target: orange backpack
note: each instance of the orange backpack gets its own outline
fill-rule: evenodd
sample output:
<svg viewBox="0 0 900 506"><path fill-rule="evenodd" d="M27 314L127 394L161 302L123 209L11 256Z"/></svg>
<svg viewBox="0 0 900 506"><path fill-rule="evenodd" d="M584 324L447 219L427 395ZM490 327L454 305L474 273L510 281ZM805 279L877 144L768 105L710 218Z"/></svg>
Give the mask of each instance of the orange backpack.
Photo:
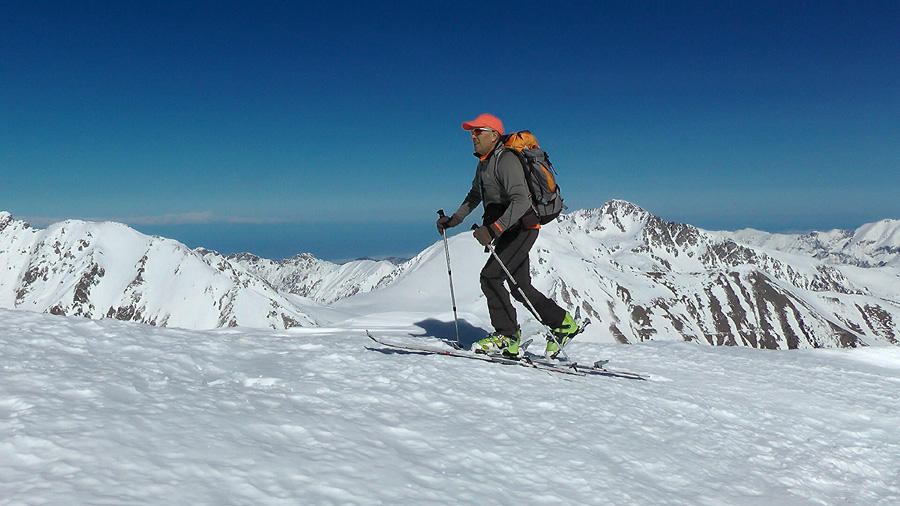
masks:
<svg viewBox="0 0 900 506"><path fill-rule="evenodd" d="M517 155L524 169L526 178L532 198L532 205L539 218L542 225L549 223L558 217L562 210L566 209L556 179L556 172L552 165L546 152L540 148L534 135L528 129L506 135L503 139L503 146Z"/></svg>

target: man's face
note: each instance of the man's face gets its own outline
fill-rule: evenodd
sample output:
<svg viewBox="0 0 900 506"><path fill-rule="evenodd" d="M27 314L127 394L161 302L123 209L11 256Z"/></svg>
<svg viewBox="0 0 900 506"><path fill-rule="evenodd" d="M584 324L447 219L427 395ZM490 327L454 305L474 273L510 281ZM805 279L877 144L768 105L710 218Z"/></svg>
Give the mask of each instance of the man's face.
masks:
<svg viewBox="0 0 900 506"><path fill-rule="evenodd" d="M484 156L492 150L496 142L499 137L499 133L489 128L474 128L471 132L475 153Z"/></svg>

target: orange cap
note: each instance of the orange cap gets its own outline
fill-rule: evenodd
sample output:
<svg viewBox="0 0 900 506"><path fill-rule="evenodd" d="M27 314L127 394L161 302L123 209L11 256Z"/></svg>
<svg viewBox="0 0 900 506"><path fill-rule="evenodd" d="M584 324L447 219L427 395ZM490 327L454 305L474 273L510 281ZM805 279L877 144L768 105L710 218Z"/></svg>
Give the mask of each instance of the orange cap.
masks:
<svg viewBox="0 0 900 506"><path fill-rule="evenodd" d="M472 130L476 128L485 127L493 129L503 135L504 133L503 125L500 119L490 114L482 114L472 121L462 123L462 128L465 130Z"/></svg>

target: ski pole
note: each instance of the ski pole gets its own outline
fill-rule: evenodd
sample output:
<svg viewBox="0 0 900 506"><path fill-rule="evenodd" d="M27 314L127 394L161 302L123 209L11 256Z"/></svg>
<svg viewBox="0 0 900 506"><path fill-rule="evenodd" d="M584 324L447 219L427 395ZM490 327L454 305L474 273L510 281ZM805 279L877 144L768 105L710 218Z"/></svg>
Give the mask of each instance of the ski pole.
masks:
<svg viewBox="0 0 900 506"><path fill-rule="evenodd" d="M532 314L544 327L548 333L549 338L557 345L559 351L556 353L562 353L565 359L569 359L568 354L566 353L554 334L552 329L542 321L536 310L531 302L498 255L492 243L488 242L487 247L506 275L512 286L514 286L525 302L527 307ZM473 224L472 230L476 230L479 228L477 224Z"/></svg>
<svg viewBox="0 0 900 506"><path fill-rule="evenodd" d="M445 252L448 274L452 306L454 317L454 321L456 333L456 342L455 346L457 349L461 349L459 329L458 323L457 308L452 278L449 248L445 229L441 229L441 235L442 235ZM441 218L445 216L443 209L437 211L437 212Z"/></svg>

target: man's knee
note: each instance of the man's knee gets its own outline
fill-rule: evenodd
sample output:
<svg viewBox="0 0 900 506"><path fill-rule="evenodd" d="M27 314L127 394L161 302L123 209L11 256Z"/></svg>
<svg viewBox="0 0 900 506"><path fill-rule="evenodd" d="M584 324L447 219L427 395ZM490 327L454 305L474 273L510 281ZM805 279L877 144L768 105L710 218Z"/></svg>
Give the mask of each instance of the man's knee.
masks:
<svg viewBox="0 0 900 506"><path fill-rule="evenodd" d="M497 276L486 269L482 271L479 279L482 290L485 294L488 290L495 291L499 288L498 287L502 288L503 282L503 278Z"/></svg>
<svg viewBox="0 0 900 506"><path fill-rule="evenodd" d="M499 279L501 280L505 279L505 275L503 271L496 262L490 262L482 268L480 274L480 278L484 283L484 280L495 280Z"/></svg>

